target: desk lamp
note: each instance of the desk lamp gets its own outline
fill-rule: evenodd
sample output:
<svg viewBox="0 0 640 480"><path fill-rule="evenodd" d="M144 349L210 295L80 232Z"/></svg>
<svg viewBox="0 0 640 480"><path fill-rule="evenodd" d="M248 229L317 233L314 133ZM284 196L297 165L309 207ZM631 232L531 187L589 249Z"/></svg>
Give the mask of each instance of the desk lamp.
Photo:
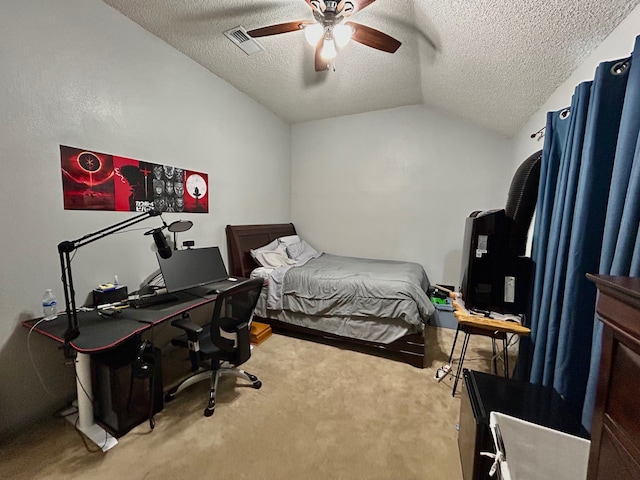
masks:
<svg viewBox="0 0 640 480"><path fill-rule="evenodd" d="M68 323L68 327L64 335L64 342L65 356L70 357L69 343L80 335L77 317L77 313L71 268L71 259L70 254L79 248L145 220L150 217L160 216L161 212L152 208L141 214L84 236L76 240L64 241L58 244L58 249L60 260L66 312ZM168 228L163 219L163 226L152 230L146 234L152 234L159 253L164 258L170 257L172 253L162 232L163 228Z"/></svg>

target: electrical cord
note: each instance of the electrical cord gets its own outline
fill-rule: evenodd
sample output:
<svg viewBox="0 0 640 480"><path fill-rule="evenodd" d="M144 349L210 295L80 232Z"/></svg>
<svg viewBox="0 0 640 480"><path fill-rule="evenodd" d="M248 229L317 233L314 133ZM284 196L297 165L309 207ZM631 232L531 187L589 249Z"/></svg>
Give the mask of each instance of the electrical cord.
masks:
<svg viewBox="0 0 640 480"><path fill-rule="evenodd" d="M90 453L97 453L101 451L103 447L107 444L108 439L108 435L105 429L105 438L103 444L96 449L91 449L89 443L88 443L85 435L79 430L77 425L79 421L79 415L74 422L74 426L75 430L81 438L86 450Z"/></svg>
<svg viewBox="0 0 640 480"><path fill-rule="evenodd" d="M160 270L158 270L148 276L141 284L140 290L145 287L150 287L156 289L164 288L165 286L164 278Z"/></svg>
<svg viewBox="0 0 640 480"><path fill-rule="evenodd" d="M79 377L75 368L75 364L74 362L74 367L76 382L77 380L78 385L80 385L81 389L84 393L88 400L93 404L93 398L86 389L82 383Z"/></svg>
<svg viewBox="0 0 640 480"><path fill-rule="evenodd" d="M33 330L41 323L46 320L43 318L36 322L29 330L27 337L27 348L31 363L38 378L43 388L47 394L53 398L57 398L47 387L41 374L36 366L31 348L30 341L31 335Z"/></svg>
<svg viewBox="0 0 640 480"><path fill-rule="evenodd" d="M65 270L61 275L60 279L64 286L66 292L67 286L67 282L66 284L65 276L68 275L69 271L71 267L71 264L75 257L77 253L77 250L74 250L69 259L69 261L65 268L66 272ZM75 295L75 291L71 291L70 293L71 295Z"/></svg>

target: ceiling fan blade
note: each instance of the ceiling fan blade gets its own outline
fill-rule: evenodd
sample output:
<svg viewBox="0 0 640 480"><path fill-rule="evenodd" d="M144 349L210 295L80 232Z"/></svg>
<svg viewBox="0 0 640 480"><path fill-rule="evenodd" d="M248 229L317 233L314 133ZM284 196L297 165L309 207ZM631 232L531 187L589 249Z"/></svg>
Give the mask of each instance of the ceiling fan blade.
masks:
<svg viewBox="0 0 640 480"><path fill-rule="evenodd" d="M254 38L290 32L300 30L304 27L303 26L314 22L303 20L299 21L295 21L272 25L248 31L247 34Z"/></svg>
<svg viewBox="0 0 640 480"><path fill-rule="evenodd" d="M356 11L359 11L365 8L376 1L377 0L356 0L357 5L356 7Z"/></svg>
<svg viewBox="0 0 640 480"><path fill-rule="evenodd" d="M322 57L321 52L323 47L323 43L321 40L316 47L315 52L315 71L318 72L326 71L328 68L329 62Z"/></svg>
<svg viewBox="0 0 640 480"><path fill-rule="evenodd" d="M345 24L351 26L353 29L353 34L351 39L364 45L383 51L390 53L394 53L401 45L401 42L394 38L382 32L367 26L353 22L345 22Z"/></svg>

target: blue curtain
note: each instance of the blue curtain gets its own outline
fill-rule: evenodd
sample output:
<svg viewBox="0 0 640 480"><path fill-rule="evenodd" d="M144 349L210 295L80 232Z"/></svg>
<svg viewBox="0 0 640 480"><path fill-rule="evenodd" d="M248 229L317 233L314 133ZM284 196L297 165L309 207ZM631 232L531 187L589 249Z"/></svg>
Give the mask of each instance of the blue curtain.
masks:
<svg viewBox="0 0 640 480"><path fill-rule="evenodd" d="M590 429L600 353L600 323L595 316L596 286L586 279L586 273L640 275L640 146L638 142L640 127L640 35L630 59L602 63L598 67L593 81L576 86L570 107L547 115L540 182L533 234L532 257L535 263L535 276L529 316L531 329L530 382L554 387L577 412L582 412L583 425Z"/></svg>

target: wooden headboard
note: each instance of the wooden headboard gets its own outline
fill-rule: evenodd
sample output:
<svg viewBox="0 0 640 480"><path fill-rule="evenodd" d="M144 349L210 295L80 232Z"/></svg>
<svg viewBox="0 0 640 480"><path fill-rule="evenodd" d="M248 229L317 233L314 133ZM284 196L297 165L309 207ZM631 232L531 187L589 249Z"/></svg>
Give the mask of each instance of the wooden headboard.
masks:
<svg viewBox="0 0 640 480"><path fill-rule="evenodd" d="M249 278L251 271L258 267L254 260L250 254L250 250L261 247L280 237L296 234L295 226L291 223L286 224L239 225L226 225L226 232L230 274L237 277Z"/></svg>

